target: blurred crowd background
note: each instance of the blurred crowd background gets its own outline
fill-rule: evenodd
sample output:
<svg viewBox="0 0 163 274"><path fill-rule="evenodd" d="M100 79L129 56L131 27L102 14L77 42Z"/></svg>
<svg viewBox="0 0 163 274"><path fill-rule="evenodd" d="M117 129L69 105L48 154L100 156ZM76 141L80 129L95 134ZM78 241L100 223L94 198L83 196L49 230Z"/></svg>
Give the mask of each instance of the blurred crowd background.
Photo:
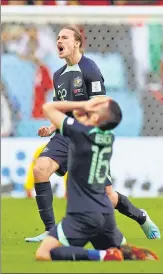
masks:
<svg viewBox="0 0 163 274"><path fill-rule="evenodd" d="M93 59L100 68L104 76L107 93L118 101L123 111L123 120L121 124L115 131L117 136L163 136L163 25L159 24L134 24L128 24L92 25L86 24L79 27L83 36L85 47L85 55ZM53 86L53 73L65 63L58 58L56 46L56 37L63 25L52 24L40 25L34 24L2 23L1 26L1 137L13 136L24 137L36 137L38 128L49 123L43 119L42 110L42 103L52 100ZM162 1L86 1L82 0L68 1L22 1L1 1L1 4L18 5L59 5L88 5L131 4L141 2L141 4L163 4Z"/></svg>

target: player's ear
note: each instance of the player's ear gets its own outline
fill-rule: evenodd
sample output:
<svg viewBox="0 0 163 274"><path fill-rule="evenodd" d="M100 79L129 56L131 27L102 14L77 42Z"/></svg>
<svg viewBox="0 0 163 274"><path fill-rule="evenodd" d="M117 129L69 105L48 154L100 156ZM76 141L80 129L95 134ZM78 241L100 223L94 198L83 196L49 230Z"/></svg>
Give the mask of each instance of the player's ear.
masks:
<svg viewBox="0 0 163 274"><path fill-rule="evenodd" d="M79 41L75 41L75 48L78 48L80 44Z"/></svg>

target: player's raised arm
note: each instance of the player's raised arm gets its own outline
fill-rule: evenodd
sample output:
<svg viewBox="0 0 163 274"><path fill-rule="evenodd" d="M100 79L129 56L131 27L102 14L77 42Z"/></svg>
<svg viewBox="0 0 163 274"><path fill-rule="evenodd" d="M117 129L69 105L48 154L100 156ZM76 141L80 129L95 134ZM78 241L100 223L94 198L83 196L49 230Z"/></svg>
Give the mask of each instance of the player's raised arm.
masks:
<svg viewBox="0 0 163 274"><path fill-rule="evenodd" d="M80 109L84 111L85 107L85 101L78 102L64 101L57 101L55 102L47 103L43 105L43 112L46 118L48 118L51 122L57 129L61 129L60 128L65 118L65 114L63 114L67 112L71 112L75 109Z"/></svg>

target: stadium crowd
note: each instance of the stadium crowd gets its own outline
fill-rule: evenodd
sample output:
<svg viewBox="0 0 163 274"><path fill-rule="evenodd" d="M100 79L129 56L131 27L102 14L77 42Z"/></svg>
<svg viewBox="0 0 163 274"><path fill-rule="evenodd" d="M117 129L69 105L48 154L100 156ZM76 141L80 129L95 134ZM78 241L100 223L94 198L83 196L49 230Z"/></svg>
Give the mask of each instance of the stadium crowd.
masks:
<svg viewBox="0 0 163 274"><path fill-rule="evenodd" d="M1 5L163 5L163 0L143 0L145 1L139 0L99 0L93 1L95 0L1 0Z"/></svg>

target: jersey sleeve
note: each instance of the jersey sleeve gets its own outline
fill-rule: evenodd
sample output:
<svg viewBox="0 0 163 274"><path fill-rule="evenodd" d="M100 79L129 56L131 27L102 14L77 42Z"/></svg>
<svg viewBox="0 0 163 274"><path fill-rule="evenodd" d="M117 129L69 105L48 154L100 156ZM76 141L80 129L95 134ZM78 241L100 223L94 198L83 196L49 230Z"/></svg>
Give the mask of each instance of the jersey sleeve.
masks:
<svg viewBox="0 0 163 274"><path fill-rule="evenodd" d="M94 64L93 66L92 64L89 70L89 71L86 76L86 83L88 95L89 99L96 96L106 95L106 92L104 84L104 79L100 71L96 65Z"/></svg>
<svg viewBox="0 0 163 274"><path fill-rule="evenodd" d="M88 128L80 123L75 119L71 117L65 116L65 119L64 119L62 124L60 130L61 135L71 138L71 141L75 143L79 143L79 139L80 141L88 132L89 131Z"/></svg>

